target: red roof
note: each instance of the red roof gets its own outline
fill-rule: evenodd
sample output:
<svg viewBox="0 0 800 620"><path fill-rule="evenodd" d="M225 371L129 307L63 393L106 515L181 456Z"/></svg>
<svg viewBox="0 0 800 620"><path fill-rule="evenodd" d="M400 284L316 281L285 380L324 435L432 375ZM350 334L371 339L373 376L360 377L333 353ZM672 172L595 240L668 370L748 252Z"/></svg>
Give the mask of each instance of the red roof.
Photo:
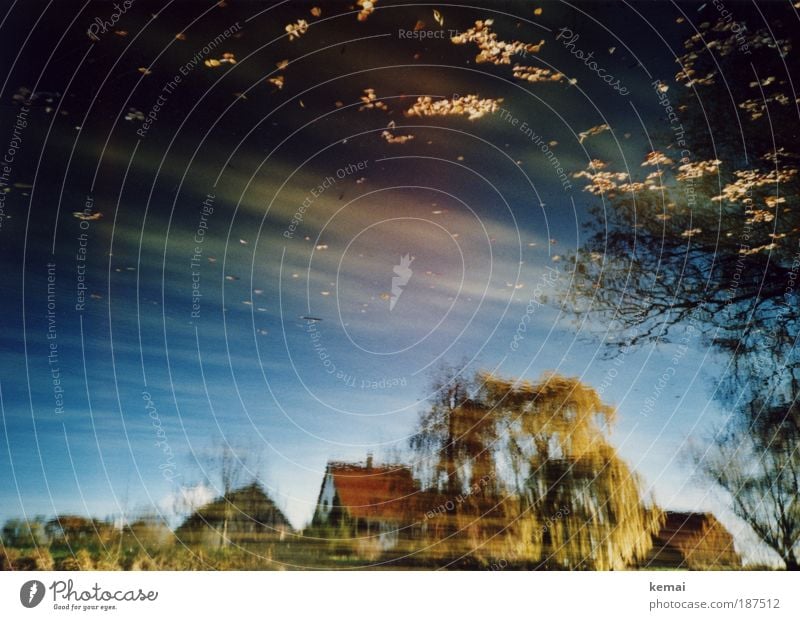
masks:
<svg viewBox="0 0 800 620"><path fill-rule="evenodd" d="M409 469L401 465L365 467L358 465L339 463L331 463L328 471L333 475L335 487L341 504L352 517L379 520L404 521L410 522L416 520L418 513L416 507L419 490Z"/></svg>
<svg viewBox="0 0 800 620"><path fill-rule="evenodd" d="M735 550L733 537L712 513L688 513L667 511L664 524L658 534L653 537L653 546L645 563L646 567L665 566L687 568L717 568L721 566L741 566L741 560Z"/></svg>

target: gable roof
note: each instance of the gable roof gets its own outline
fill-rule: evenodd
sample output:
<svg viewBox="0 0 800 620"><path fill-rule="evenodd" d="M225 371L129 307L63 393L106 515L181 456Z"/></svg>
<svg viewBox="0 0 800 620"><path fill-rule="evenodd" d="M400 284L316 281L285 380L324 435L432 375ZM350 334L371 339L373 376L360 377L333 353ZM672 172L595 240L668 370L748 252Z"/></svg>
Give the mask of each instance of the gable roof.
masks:
<svg viewBox="0 0 800 620"><path fill-rule="evenodd" d="M417 499L419 490L408 467L399 465L377 466L366 466L344 463L329 463L328 472L333 478L340 504L351 517L364 519L394 521L413 521L418 514Z"/></svg>
<svg viewBox="0 0 800 620"><path fill-rule="evenodd" d="M258 483L254 482L246 486L231 492L226 496L220 497L203 506L190 515L178 529L179 533L205 527L218 528L227 515L230 524L246 525L250 528L261 529L268 531L278 528L289 531L293 530L289 521Z"/></svg>
<svg viewBox="0 0 800 620"><path fill-rule="evenodd" d="M647 567L666 566L688 568L709 568L717 566L737 566L741 564L741 560L735 550L733 537L712 513L666 511L665 521L658 534L653 537L653 547L645 563Z"/></svg>

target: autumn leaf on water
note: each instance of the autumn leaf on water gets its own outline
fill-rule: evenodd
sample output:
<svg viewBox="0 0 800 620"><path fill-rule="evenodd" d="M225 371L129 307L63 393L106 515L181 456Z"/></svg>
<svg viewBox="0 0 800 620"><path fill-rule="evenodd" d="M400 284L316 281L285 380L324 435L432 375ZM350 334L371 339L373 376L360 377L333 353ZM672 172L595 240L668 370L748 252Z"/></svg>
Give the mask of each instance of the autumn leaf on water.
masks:
<svg viewBox="0 0 800 620"><path fill-rule="evenodd" d="M103 217L102 213L98 212L87 214L82 211L74 211L72 216L78 219L84 221L97 221Z"/></svg>
<svg viewBox="0 0 800 620"><path fill-rule="evenodd" d="M679 165L676 180L683 181L708 175L717 174L722 163L720 159L699 161ZM737 188L737 184L732 184L723 189L723 193L729 201L738 193L734 188L741 189L742 193L746 193L743 187L752 182L752 179L744 177L746 180L742 187ZM787 179L780 179L781 182ZM768 182L772 181L771 178Z"/></svg>
<svg viewBox="0 0 800 620"><path fill-rule="evenodd" d="M579 133L579 143L583 143L586 138L597 135L604 132L610 130L610 126L606 123L600 125L594 126L585 131Z"/></svg>
<svg viewBox="0 0 800 620"><path fill-rule="evenodd" d="M362 111L366 109L379 109L387 111L388 109L385 103L378 100L374 89L368 88L363 90L364 94L360 97L364 105L359 107L359 111Z"/></svg>
<svg viewBox="0 0 800 620"><path fill-rule="evenodd" d="M301 19L293 24L289 24L285 26L285 30L289 36L289 42L305 34L308 28L308 24L305 20Z"/></svg>
<svg viewBox="0 0 800 620"><path fill-rule="evenodd" d="M647 154L646 159L641 165L644 166L648 166L669 165L673 164L673 161L663 153L659 151L652 151Z"/></svg>
<svg viewBox="0 0 800 620"><path fill-rule="evenodd" d="M414 105L405 112L406 116L417 116L421 117L430 116L467 116L469 120L475 120L482 117L486 114L496 112L503 100L502 98L494 99L486 98L482 99L472 94L450 99L442 99L434 101L430 96L419 97Z"/></svg>
<svg viewBox="0 0 800 620"><path fill-rule="evenodd" d="M474 27L451 37L451 42L456 45L471 43L478 45L479 53L476 57L476 62L480 63L489 62L496 65L511 64L511 56L520 55L524 56L529 53L538 53L544 44L544 39L535 44L518 41L506 41L498 40L497 34L491 31L491 27L493 23L492 19L476 21Z"/></svg>
<svg viewBox="0 0 800 620"><path fill-rule="evenodd" d="M583 190L595 195L600 195L617 190L622 182L628 180L628 174L623 172L616 172L601 170L607 165L597 160L592 160L587 170L577 172L573 174L573 178L585 178L589 180L589 185L586 185Z"/></svg>
<svg viewBox="0 0 800 620"><path fill-rule="evenodd" d="M525 80L536 83L539 82L560 82L566 78L562 73L554 72L549 69L540 67L515 65L513 69L513 74L515 78Z"/></svg>
<svg viewBox="0 0 800 620"><path fill-rule="evenodd" d="M143 113L135 108L130 107L128 112L124 118L124 120L129 121L144 121L145 117Z"/></svg>
<svg viewBox="0 0 800 620"><path fill-rule="evenodd" d="M204 61L205 66L210 67L218 67L225 63L230 64L235 64L236 62L234 53L229 52L225 52L220 59L209 58Z"/></svg>
<svg viewBox="0 0 800 620"><path fill-rule="evenodd" d="M357 15L358 21L365 21L368 17L374 10L376 3L377 5L378 0L358 0L357 5L361 7L361 11Z"/></svg>
<svg viewBox="0 0 800 620"><path fill-rule="evenodd" d="M393 134L388 130L384 130L381 135L381 136L387 143L392 144L403 144L409 141L414 139L414 136L410 134L397 136Z"/></svg>

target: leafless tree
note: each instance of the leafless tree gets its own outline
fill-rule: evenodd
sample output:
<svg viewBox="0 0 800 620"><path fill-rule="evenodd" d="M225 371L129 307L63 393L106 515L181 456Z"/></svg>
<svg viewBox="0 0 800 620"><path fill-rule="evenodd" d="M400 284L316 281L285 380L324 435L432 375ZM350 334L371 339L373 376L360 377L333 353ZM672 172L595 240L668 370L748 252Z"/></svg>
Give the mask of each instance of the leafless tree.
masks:
<svg viewBox="0 0 800 620"><path fill-rule="evenodd" d="M640 167L596 160L575 176L587 179L586 191L605 198L604 204L594 207L589 238L570 263L574 278L569 297L579 317L602 317L604 327L611 325L607 338L609 355L639 344L704 338L731 362L716 396L735 414L726 428L711 441L709 456L697 465L729 495L733 509L791 567L796 566L796 533L800 527L797 499L796 454L787 442L798 439L791 424L799 395L800 363L797 346L800 335L800 209L800 135L797 130L800 116L790 78L800 70L800 56L792 47L794 16L773 5L764 11L743 7L738 18L750 21L742 39L724 22L711 23L686 41L676 82L654 87L666 113L675 115Z"/></svg>
<svg viewBox="0 0 800 620"><path fill-rule="evenodd" d="M736 515L749 525L759 538L778 554L788 570L800 570L800 411L795 403L780 423L772 423L763 429L743 428L717 432L708 451L698 451L694 454L699 473L726 492Z"/></svg>
<svg viewBox="0 0 800 620"><path fill-rule="evenodd" d="M231 493L248 482L257 480L259 476L260 461L257 451L249 446L233 445L223 440L217 442L201 456L204 475L212 488L216 489L224 503L224 508L222 518L222 525L219 535L220 546L227 546L230 542L228 534L228 527L236 509L229 500Z"/></svg>

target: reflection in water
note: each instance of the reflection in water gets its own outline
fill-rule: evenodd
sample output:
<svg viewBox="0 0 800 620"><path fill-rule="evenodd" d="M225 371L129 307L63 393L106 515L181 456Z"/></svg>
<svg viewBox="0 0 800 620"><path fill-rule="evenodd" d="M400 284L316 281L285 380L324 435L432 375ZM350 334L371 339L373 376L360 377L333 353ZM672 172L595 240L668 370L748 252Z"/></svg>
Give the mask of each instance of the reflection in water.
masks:
<svg viewBox="0 0 800 620"><path fill-rule="evenodd" d="M59 52L20 41L20 74L48 90L15 85L0 177L0 206L4 339L0 400L5 442L0 491L2 569L145 569L400 568L598 570L637 568L741 568L743 552L722 524L740 521L779 567L800 569L800 294L800 151L796 7L701 4L688 19L680 6L652 2L639 29L613 32L590 23L626 23L628 3L561 5L531 6L450 6L426 25L410 3L390 3L377 13L372 1L326 3L325 11L299 3L219 3L205 20L190 3L173 3L148 30L153 14L143 1L124 18L130 29L88 33L95 51L80 72L69 67L87 41L57 13L42 12L47 31L65 30ZM668 423L667 384L691 423L692 448L665 466L659 494L690 472L721 497L714 512L679 512L646 494L643 479ZM624 371L630 372L630 394L654 377L645 396L638 471L620 457L610 439ZM383 444L388 437L413 436L397 457L329 460L319 475L317 501L303 523L290 509L315 500L287 483L350 447ZM710 349L708 398L724 412L725 422L706 432L701 415L714 408L686 397L678 378L703 346ZM497 374L442 367L424 401L414 403L413 379L437 360L465 351ZM207 455L196 455L211 427L223 441ZM641 371L621 362L646 347L649 366ZM131 494L147 508L128 511L127 492L135 472L140 483ZM269 479L260 472L263 455L281 455ZM263 442L248 449L232 447L244 436ZM564 328L563 312L577 316L579 329ZM604 355L619 357L614 367L594 363ZM141 53L164 50L142 68ZM570 250L577 219L586 227ZM420 406L417 425L402 416Z"/></svg>
<svg viewBox="0 0 800 620"><path fill-rule="evenodd" d="M655 142L664 146L649 153L638 169L628 172L626 163L595 160L575 177L587 180L585 191L607 199L588 226L592 235L575 258L576 284L569 297L579 311L613 321L610 346L619 350L646 343L673 342L682 346L701 338L724 356L726 365L713 396L732 413L726 426L711 433L708 446L694 451L696 469L729 497L731 510L792 570L800 567L800 418L796 409L800 374L797 339L800 334L800 307L797 284L800 271L800 211L795 207L800 197L800 153L797 129L797 98L784 77L800 68L791 44L793 26L773 18L768 29L745 32L722 19L686 41L677 79L682 90L676 92L658 79L652 85L667 118L667 129ZM747 75L748 79L724 79Z"/></svg>
<svg viewBox="0 0 800 620"><path fill-rule="evenodd" d="M258 482L231 489L223 496L194 508L173 533L159 519L143 517L125 526L67 515L44 523L8 523L3 534L10 547L39 546L32 558L6 551L5 562L16 567L48 567L58 555L57 567L190 568L259 568L305 566L349 567L370 566L471 568L618 569L635 566L712 567L740 565L729 534L711 515L665 513L641 496L639 479L609 445L608 434L615 413L593 389L577 380L549 374L536 383L517 382L482 373L466 380L443 369L434 381L435 394L411 442L415 459L411 464L375 464L370 454L364 463L330 462L322 479L317 508L309 528L296 532ZM236 460L225 447L213 461L223 479L234 481L238 477L231 464Z"/></svg>

